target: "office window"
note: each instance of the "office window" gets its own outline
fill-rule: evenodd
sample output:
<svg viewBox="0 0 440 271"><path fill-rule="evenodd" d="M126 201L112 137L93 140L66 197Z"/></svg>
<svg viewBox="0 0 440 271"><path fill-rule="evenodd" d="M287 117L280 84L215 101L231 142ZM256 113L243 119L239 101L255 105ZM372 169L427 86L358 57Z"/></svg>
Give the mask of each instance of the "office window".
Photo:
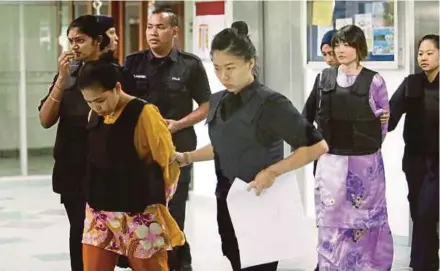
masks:
<svg viewBox="0 0 440 271"><path fill-rule="evenodd" d="M320 49L321 41L324 34L328 31L334 29L339 29L344 26L350 24L355 24L363 29L367 40L369 51L366 61L393 62L397 59L396 28L396 2L394 1L307 1L307 38L308 62L315 62L324 61Z"/></svg>

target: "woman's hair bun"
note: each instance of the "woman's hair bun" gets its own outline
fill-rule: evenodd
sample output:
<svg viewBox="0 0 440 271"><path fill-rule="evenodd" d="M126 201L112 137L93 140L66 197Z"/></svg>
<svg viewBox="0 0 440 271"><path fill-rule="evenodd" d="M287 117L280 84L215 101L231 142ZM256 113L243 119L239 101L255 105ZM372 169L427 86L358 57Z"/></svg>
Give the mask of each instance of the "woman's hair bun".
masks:
<svg viewBox="0 0 440 271"><path fill-rule="evenodd" d="M248 28L247 24L243 21L237 21L233 23L232 22L231 28L235 30L239 35L243 35L247 36L248 34Z"/></svg>

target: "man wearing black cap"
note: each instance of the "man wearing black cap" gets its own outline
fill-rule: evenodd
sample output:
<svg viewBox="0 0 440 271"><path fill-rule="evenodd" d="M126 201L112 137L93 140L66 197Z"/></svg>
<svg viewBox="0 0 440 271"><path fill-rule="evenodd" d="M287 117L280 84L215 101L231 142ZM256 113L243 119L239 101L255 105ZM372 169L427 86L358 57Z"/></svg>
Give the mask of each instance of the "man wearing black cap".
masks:
<svg viewBox="0 0 440 271"><path fill-rule="evenodd" d="M339 64L338 61L333 52L333 49L331 45L332 39L334 35L336 32L336 30L331 30L324 34L321 42L321 46L320 48L325 62L330 66L336 66Z"/></svg>
<svg viewBox="0 0 440 271"><path fill-rule="evenodd" d="M178 17L170 9L157 9L149 16L146 33L147 41L150 49L134 53L126 57L125 66L135 77L139 91L144 94L140 96L149 102L156 105L167 122L177 151L186 152L194 150L197 145L197 139L193 125L205 119L208 113L211 92L208 79L201 60L197 56L173 48L173 42L178 33ZM177 189L168 207L172 215L183 232L184 229L186 205L192 173L192 166L182 167ZM172 271L191 271L191 256L189 246L187 242L181 247L175 248L173 252L169 253L169 266ZM193 100L197 102L199 108L193 109Z"/></svg>
<svg viewBox="0 0 440 271"><path fill-rule="evenodd" d="M333 50L331 43L333 37L337 30L331 30L326 32L322 39L320 49L326 63L330 66L338 66L339 64L337 59L334 55ZM319 85L320 75L319 73L316 77L313 89L310 94L303 109L302 114L310 123L314 123L317 110L317 99L316 95L318 91L316 91ZM315 176L317 161L314 161L313 173Z"/></svg>

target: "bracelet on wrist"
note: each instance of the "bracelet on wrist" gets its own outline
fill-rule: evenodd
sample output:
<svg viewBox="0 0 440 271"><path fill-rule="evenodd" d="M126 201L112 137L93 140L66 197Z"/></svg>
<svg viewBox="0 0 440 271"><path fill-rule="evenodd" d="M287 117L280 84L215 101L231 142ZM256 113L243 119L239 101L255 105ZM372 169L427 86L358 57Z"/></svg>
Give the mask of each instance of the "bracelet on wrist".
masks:
<svg viewBox="0 0 440 271"><path fill-rule="evenodd" d="M60 103L60 100L58 100L52 97L52 95L49 95L49 98L53 101L57 103Z"/></svg>

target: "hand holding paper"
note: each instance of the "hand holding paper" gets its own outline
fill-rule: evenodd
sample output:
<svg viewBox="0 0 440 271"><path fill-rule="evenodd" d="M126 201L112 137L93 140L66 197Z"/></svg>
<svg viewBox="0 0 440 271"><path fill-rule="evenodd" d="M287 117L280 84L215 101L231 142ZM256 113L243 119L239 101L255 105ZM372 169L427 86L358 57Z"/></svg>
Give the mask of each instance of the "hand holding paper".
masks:
<svg viewBox="0 0 440 271"><path fill-rule="evenodd" d="M305 219L300 192L294 171L282 175L276 178L262 171L255 179L252 187L261 185L261 188L267 187L263 194L257 197L254 193L247 192L250 185L239 179L235 179L228 194L227 201L229 211L238 242L240 254L241 268L248 267L281 260L297 258L305 255L306 251L301 248L298 244L307 243L309 239Z"/></svg>
<svg viewBox="0 0 440 271"><path fill-rule="evenodd" d="M247 191L249 191L253 189L257 189L256 194L257 196L261 195L263 189L266 189L271 187L275 181L276 177L277 177L275 173L271 171L267 170L264 170L257 174L257 175L254 180L250 183L249 183Z"/></svg>

